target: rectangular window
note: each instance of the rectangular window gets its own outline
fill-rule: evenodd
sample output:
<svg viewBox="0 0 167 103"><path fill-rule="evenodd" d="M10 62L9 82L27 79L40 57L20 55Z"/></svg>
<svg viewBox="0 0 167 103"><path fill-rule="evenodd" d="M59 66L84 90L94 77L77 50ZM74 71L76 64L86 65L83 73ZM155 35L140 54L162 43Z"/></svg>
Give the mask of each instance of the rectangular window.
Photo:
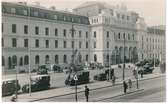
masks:
<svg viewBox="0 0 167 103"><path fill-rule="evenodd" d="M38 48L39 46L39 40L37 38L35 41L35 47Z"/></svg>
<svg viewBox="0 0 167 103"><path fill-rule="evenodd" d="M96 48L96 42L94 42L94 48Z"/></svg>
<svg viewBox="0 0 167 103"><path fill-rule="evenodd" d="M128 40L130 40L130 34L128 32Z"/></svg>
<svg viewBox="0 0 167 103"><path fill-rule="evenodd" d="M74 48L74 43L76 42L72 41L71 44L72 42L71 47Z"/></svg>
<svg viewBox="0 0 167 103"><path fill-rule="evenodd" d="M107 38L109 38L109 31L107 31Z"/></svg>
<svg viewBox="0 0 167 103"><path fill-rule="evenodd" d="M39 33L39 27L37 25L35 28L35 34L38 35Z"/></svg>
<svg viewBox="0 0 167 103"><path fill-rule="evenodd" d="M49 40L47 40L45 41L46 47L47 48L49 48Z"/></svg>
<svg viewBox="0 0 167 103"><path fill-rule="evenodd" d="M79 48L82 48L82 42L80 40L79 44Z"/></svg>
<svg viewBox="0 0 167 103"><path fill-rule="evenodd" d="M27 48L28 46L28 39L24 39L24 47Z"/></svg>
<svg viewBox="0 0 167 103"><path fill-rule="evenodd" d="M2 22L2 32L4 31L4 27L3 26L4 26Z"/></svg>
<svg viewBox="0 0 167 103"><path fill-rule="evenodd" d="M88 61L88 55L86 55L86 61Z"/></svg>
<svg viewBox="0 0 167 103"><path fill-rule="evenodd" d="M16 33L16 24L12 24L12 33Z"/></svg>
<svg viewBox="0 0 167 103"><path fill-rule="evenodd" d="M66 37L66 29L63 30L64 37Z"/></svg>
<svg viewBox="0 0 167 103"><path fill-rule="evenodd" d="M86 32L86 38L88 38L88 32Z"/></svg>
<svg viewBox="0 0 167 103"><path fill-rule="evenodd" d="M58 40L55 40L55 48L58 48Z"/></svg>
<svg viewBox="0 0 167 103"><path fill-rule="evenodd" d="M24 34L28 34L28 25L24 25Z"/></svg>
<svg viewBox="0 0 167 103"><path fill-rule="evenodd" d="M66 41L64 41L64 48L66 48Z"/></svg>
<svg viewBox="0 0 167 103"><path fill-rule="evenodd" d="M58 36L58 30L59 29L55 28L55 36Z"/></svg>
<svg viewBox="0 0 167 103"><path fill-rule="evenodd" d="M47 26L45 29L45 35L49 35L49 28Z"/></svg>
<svg viewBox="0 0 167 103"><path fill-rule="evenodd" d="M58 64L59 62L59 56L57 55L55 55L55 64Z"/></svg>
<svg viewBox="0 0 167 103"><path fill-rule="evenodd" d="M107 42L107 48L109 48L109 42Z"/></svg>
<svg viewBox="0 0 167 103"><path fill-rule="evenodd" d="M86 48L88 48L88 44L89 45L87 41L86 43Z"/></svg>
<svg viewBox="0 0 167 103"><path fill-rule="evenodd" d="M79 37L81 38L82 37L81 34L83 32L79 31Z"/></svg>
<svg viewBox="0 0 167 103"><path fill-rule="evenodd" d="M4 47L4 39L2 37L2 47Z"/></svg>
<svg viewBox="0 0 167 103"><path fill-rule="evenodd" d="M12 38L12 47L17 47L17 42L16 38Z"/></svg>
<svg viewBox="0 0 167 103"><path fill-rule="evenodd" d="M94 31L94 38L96 38L96 31Z"/></svg>

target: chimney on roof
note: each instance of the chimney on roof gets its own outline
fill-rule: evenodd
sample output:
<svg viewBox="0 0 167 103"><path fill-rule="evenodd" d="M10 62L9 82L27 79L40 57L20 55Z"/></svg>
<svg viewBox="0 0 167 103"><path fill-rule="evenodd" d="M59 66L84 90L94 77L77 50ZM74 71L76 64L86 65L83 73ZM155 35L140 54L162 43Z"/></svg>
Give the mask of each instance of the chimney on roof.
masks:
<svg viewBox="0 0 167 103"><path fill-rule="evenodd" d="M55 10L56 10L56 7L54 6L52 6L48 9Z"/></svg>

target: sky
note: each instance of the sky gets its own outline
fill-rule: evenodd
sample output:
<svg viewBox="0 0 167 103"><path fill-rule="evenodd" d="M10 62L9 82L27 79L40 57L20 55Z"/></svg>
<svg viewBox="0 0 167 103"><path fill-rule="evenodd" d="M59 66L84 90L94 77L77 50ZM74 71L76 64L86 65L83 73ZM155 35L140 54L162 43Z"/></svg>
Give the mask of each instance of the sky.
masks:
<svg viewBox="0 0 167 103"><path fill-rule="evenodd" d="M165 4L165 0L3 0L1 1L12 2L21 2L25 1L31 4L35 2L39 2L41 6L47 7L54 6L55 6L57 10L63 10L68 9L70 10L78 6L87 1L95 1L106 2L108 4L112 5L116 5L123 4L127 6L128 10L134 11L138 13L142 17L144 17L145 21L148 26L161 25L165 25L166 23L165 18L166 20Z"/></svg>

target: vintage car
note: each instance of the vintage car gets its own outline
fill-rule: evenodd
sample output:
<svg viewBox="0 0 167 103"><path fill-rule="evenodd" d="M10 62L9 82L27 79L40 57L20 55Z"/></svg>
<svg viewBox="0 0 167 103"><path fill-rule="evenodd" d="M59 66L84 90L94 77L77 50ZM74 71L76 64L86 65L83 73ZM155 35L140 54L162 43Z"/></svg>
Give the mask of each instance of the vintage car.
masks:
<svg viewBox="0 0 167 103"><path fill-rule="evenodd" d="M46 65L40 65L37 70L37 74L39 75L48 74L48 70L50 69L50 66Z"/></svg>
<svg viewBox="0 0 167 103"><path fill-rule="evenodd" d="M143 73L144 74L149 74L153 72L154 68L155 67L151 67L153 66L148 63L146 63L141 70L138 71L139 74Z"/></svg>
<svg viewBox="0 0 167 103"><path fill-rule="evenodd" d="M31 78L31 92L40 91L42 90L46 90L50 88L50 76L48 75L37 75L32 77ZM22 87L22 91L25 92L29 92L29 88L30 88L29 84L26 84Z"/></svg>
<svg viewBox="0 0 167 103"><path fill-rule="evenodd" d="M104 72L101 73L94 76L94 80L100 81L104 81L108 79L109 79L108 75L109 77L109 69L105 69ZM110 75L110 79L112 79L112 77L114 74L114 69L110 69Z"/></svg>
<svg viewBox="0 0 167 103"><path fill-rule="evenodd" d="M77 79L77 83L76 81L77 85L88 83L89 83L89 71L78 71L76 75L76 73L72 73L68 75L67 79L65 81L66 86L67 85L74 86L75 84L74 76L77 75L78 81Z"/></svg>
<svg viewBox="0 0 167 103"><path fill-rule="evenodd" d="M18 81L19 80L13 79L5 79L7 80L2 80L2 96L6 96L14 94L16 91L16 90L19 91L21 87Z"/></svg>

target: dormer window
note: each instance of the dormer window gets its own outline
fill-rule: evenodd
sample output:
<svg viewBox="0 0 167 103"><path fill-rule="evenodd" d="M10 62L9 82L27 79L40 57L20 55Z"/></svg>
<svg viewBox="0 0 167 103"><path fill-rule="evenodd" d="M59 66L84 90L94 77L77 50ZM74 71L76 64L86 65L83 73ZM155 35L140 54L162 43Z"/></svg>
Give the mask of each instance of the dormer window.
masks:
<svg viewBox="0 0 167 103"><path fill-rule="evenodd" d="M71 21L74 22L74 18L71 18Z"/></svg>
<svg viewBox="0 0 167 103"><path fill-rule="evenodd" d="M66 21L66 17L64 15L64 21Z"/></svg>
<svg viewBox="0 0 167 103"><path fill-rule="evenodd" d="M36 10L34 13L34 16L38 16L38 12Z"/></svg>
<svg viewBox="0 0 167 103"><path fill-rule="evenodd" d="M11 13L15 14L16 13L16 9L15 8L11 8Z"/></svg>
<svg viewBox="0 0 167 103"><path fill-rule="evenodd" d="M54 15L54 19L57 19L57 15Z"/></svg>
<svg viewBox="0 0 167 103"><path fill-rule="evenodd" d="M129 20L129 16L127 16L127 20Z"/></svg>
<svg viewBox="0 0 167 103"><path fill-rule="evenodd" d="M23 14L26 15L27 15L27 10L23 10Z"/></svg>

